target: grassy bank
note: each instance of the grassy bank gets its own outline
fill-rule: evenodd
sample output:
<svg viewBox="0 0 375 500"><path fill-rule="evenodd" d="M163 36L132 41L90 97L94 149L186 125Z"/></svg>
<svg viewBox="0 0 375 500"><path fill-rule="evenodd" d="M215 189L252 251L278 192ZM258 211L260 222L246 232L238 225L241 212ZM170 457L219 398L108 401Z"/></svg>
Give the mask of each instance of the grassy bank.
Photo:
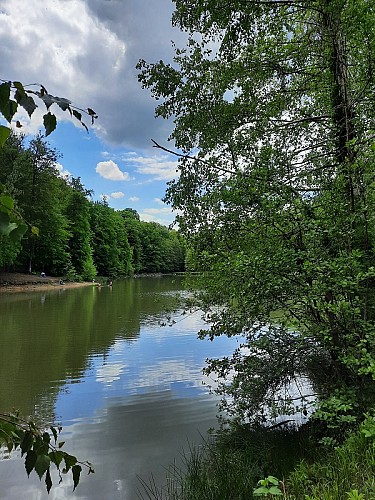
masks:
<svg viewBox="0 0 375 500"><path fill-rule="evenodd" d="M212 437L201 446L190 450L184 457L186 467L184 471L173 466L168 470L167 484L159 489L151 482L143 482L141 497L145 500L248 500L259 498L282 498L286 500L370 500L375 499L375 419L369 418L357 431L352 433L341 446L334 449L328 449L312 440L308 431L303 429L299 430L252 431L240 429Z"/></svg>
<svg viewBox="0 0 375 500"><path fill-rule="evenodd" d="M352 433L341 446L328 453L323 449L313 463L303 460L287 478L285 482L286 490L285 499L290 500L297 500L301 499L308 500L375 500L375 418L368 418L358 431Z"/></svg>

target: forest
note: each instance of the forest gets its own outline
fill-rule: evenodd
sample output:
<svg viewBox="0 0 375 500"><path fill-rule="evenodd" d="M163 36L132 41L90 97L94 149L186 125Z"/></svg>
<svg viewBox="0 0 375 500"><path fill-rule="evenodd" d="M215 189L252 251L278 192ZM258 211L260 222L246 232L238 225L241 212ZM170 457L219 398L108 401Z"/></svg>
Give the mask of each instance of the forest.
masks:
<svg viewBox="0 0 375 500"><path fill-rule="evenodd" d="M16 230L0 236L0 269L24 272L41 272L71 280L93 280L97 275L115 278L137 273L162 273L183 271L185 262L185 244L180 234L157 223L141 221L138 213L132 208L116 211L109 207L106 201L92 201L92 192L81 183L80 179L63 177L56 166L59 155L40 134L26 143L24 136L12 134L0 150L0 183L5 193L15 202L12 210L27 226L22 239ZM0 213L8 225L6 214Z"/></svg>

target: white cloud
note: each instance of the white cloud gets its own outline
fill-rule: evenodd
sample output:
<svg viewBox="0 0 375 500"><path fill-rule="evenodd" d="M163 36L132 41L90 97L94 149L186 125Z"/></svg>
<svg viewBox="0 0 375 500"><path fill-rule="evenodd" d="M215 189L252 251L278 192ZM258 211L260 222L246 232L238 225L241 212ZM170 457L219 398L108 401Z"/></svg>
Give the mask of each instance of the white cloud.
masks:
<svg viewBox="0 0 375 500"><path fill-rule="evenodd" d="M92 107L100 115L95 129L100 138L112 143L134 148L152 149L151 137L158 141L163 141L170 135L171 125L165 120L154 120L155 102L148 91L141 88L137 78L136 63L142 58L151 62L162 59L170 62L173 52L170 39L178 43L186 38L177 28L173 28L170 21L173 8L172 0L162 0L134 2L91 0L12 0L0 1L0 42L2 49L0 64L0 75L5 79L20 80L24 83L41 82L51 94L66 97L81 108ZM41 114L34 114L41 126ZM65 119L70 119L69 114L60 112Z"/></svg>
<svg viewBox="0 0 375 500"><path fill-rule="evenodd" d="M136 167L137 172L144 175L148 175L152 176L156 180L160 180L167 181L177 177L178 176L177 169L177 161L171 161L168 156L155 157L146 157L139 156L132 158L127 158L127 163L133 163Z"/></svg>
<svg viewBox="0 0 375 500"><path fill-rule="evenodd" d="M172 212L172 211L169 207L166 207L162 208L148 208L144 209L144 213L151 215L167 214L171 214Z"/></svg>
<svg viewBox="0 0 375 500"><path fill-rule="evenodd" d="M117 380L119 380L121 376L126 365L122 363L111 363L97 368L96 375L96 379L97 381L108 385Z"/></svg>
<svg viewBox="0 0 375 500"><path fill-rule="evenodd" d="M111 198L115 199L119 199L124 197L125 195L124 193L120 191L121 192L115 192L111 193Z"/></svg>
<svg viewBox="0 0 375 500"><path fill-rule="evenodd" d="M170 386L172 383L185 381L191 387L196 387L208 392L202 385L203 376L201 366L188 364L184 360L170 359L171 360L161 361L155 365L150 366L135 380L130 378L126 381L129 388L139 389L142 388L153 388L163 386Z"/></svg>
<svg viewBox="0 0 375 500"><path fill-rule="evenodd" d="M159 204L164 205L164 202L159 198L154 198L154 201Z"/></svg>
<svg viewBox="0 0 375 500"><path fill-rule="evenodd" d="M103 201L107 201L107 203L110 198L111 198L109 194L102 194L98 197Z"/></svg>
<svg viewBox="0 0 375 500"><path fill-rule="evenodd" d="M128 199L132 202L138 202L139 200L139 198L135 196L133 196Z"/></svg>
<svg viewBox="0 0 375 500"><path fill-rule="evenodd" d="M130 180L129 174L120 170L117 164L111 160L99 162L96 167L96 172L102 177L109 180L118 181L125 181Z"/></svg>
<svg viewBox="0 0 375 500"><path fill-rule="evenodd" d="M173 222L175 218L175 214L170 207L164 206L166 207L154 208L146 208L142 210L139 214L140 215L140 219L146 222L156 222L163 225L168 226Z"/></svg>
<svg viewBox="0 0 375 500"><path fill-rule="evenodd" d="M106 87L106 79L111 75L112 82L116 81L116 75L126 57L126 43L94 16L84 0L61 1L57 0L25 2L24 0L8 0L2 6L0 14L0 42L4 50L0 70L5 77L14 80L21 79L23 83L40 82L54 95L64 96L84 108L89 106L95 109L96 96L101 95ZM21 75L19 61L23 62ZM69 114L64 112L65 119L69 119ZM41 116L35 115L39 122ZM51 109L55 111L55 104Z"/></svg>
<svg viewBox="0 0 375 500"><path fill-rule="evenodd" d="M69 180L72 176L72 174L66 169L65 169L61 163L57 162L55 165L55 168L58 172L59 176L67 180Z"/></svg>

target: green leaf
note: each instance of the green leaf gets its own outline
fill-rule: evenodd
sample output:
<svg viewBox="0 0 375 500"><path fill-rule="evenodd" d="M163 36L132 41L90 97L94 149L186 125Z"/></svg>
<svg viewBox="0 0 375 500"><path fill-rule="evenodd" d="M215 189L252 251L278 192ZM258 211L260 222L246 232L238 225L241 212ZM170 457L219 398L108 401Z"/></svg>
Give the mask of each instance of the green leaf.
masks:
<svg viewBox="0 0 375 500"><path fill-rule="evenodd" d="M38 95L43 101L45 103L47 110L49 109L51 105L55 102L53 96L52 96L47 93L43 93L42 89L41 91Z"/></svg>
<svg viewBox="0 0 375 500"><path fill-rule="evenodd" d="M57 468L58 467L59 467L64 457L64 452L60 451L53 451L49 453L49 456L51 460L51 462L55 464Z"/></svg>
<svg viewBox="0 0 375 500"><path fill-rule="evenodd" d="M68 470L73 466L76 464L77 460L78 459L74 456L67 454L69 453L64 453L64 460L66 465L66 469Z"/></svg>
<svg viewBox="0 0 375 500"><path fill-rule="evenodd" d="M54 98L57 105L64 111L68 110L70 107L71 101L65 98L62 98L56 97Z"/></svg>
<svg viewBox="0 0 375 500"><path fill-rule="evenodd" d="M0 440L2 435L7 439L7 437L11 435L14 429L14 425L12 423L6 422L1 422L0 420Z"/></svg>
<svg viewBox="0 0 375 500"><path fill-rule="evenodd" d="M279 481L276 477L272 476L269 476L265 479L269 480L267 481L271 483L274 485L278 485Z"/></svg>
<svg viewBox="0 0 375 500"><path fill-rule="evenodd" d="M2 195L1 197L0 195L0 205L4 207L9 211L13 210L14 206L14 201L11 197L6 195Z"/></svg>
<svg viewBox="0 0 375 500"><path fill-rule="evenodd" d="M25 467L28 477L34 468L37 460L37 455L35 451L33 450L29 450L26 455L25 462Z"/></svg>
<svg viewBox="0 0 375 500"><path fill-rule="evenodd" d="M16 101L9 99L5 106L0 109L1 112L5 118L8 122L12 122L11 121L18 108L18 105Z"/></svg>
<svg viewBox="0 0 375 500"><path fill-rule="evenodd" d="M49 445L41 439L42 438L38 436L35 440L33 448L37 453L39 455L48 455L49 449Z"/></svg>
<svg viewBox="0 0 375 500"><path fill-rule="evenodd" d="M17 224L13 222L11 222L9 215L0 211L0 235L7 236L13 231L17 228Z"/></svg>
<svg viewBox="0 0 375 500"><path fill-rule="evenodd" d="M56 428L55 428L51 426L50 429L53 435L55 443L56 444L58 436L58 434Z"/></svg>
<svg viewBox="0 0 375 500"><path fill-rule="evenodd" d="M52 486L52 480L50 474L50 470L48 467L47 471L45 481L47 492L48 493L49 493Z"/></svg>
<svg viewBox="0 0 375 500"><path fill-rule="evenodd" d="M79 111L73 109L72 112L73 112L73 116L78 120L81 122L82 120L82 114L78 112Z"/></svg>
<svg viewBox="0 0 375 500"><path fill-rule="evenodd" d="M37 107L32 97L31 97L26 94L21 94L17 91L15 95L15 97L20 106L21 106L25 109L29 116L30 118Z"/></svg>
<svg viewBox="0 0 375 500"><path fill-rule="evenodd" d="M10 91L11 85L10 87L10 82L5 82L0 85L0 107L2 106L9 100L10 96Z"/></svg>
<svg viewBox="0 0 375 500"><path fill-rule="evenodd" d="M51 439L49 434L48 432L44 432L42 438L44 442L49 444Z"/></svg>
<svg viewBox="0 0 375 500"><path fill-rule="evenodd" d="M95 119L99 118L98 117L98 116L94 110L90 108L89 109L88 107L87 112L91 118L91 122L93 126Z"/></svg>
<svg viewBox="0 0 375 500"><path fill-rule="evenodd" d="M24 88L21 82L17 81L13 81L13 85L17 90L20 94L26 95L26 93Z"/></svg>
<svg viewBox="0 0 375 500"><path fill-rule="evenodd" d="M20 241L23 236L27 230L27 225L23 223L19 223L16 228L15 228L9 233L9 237L13 242Z"/></svg>
<svg viewBox="0 0 375 500"><path fill-rule="evenodd" d="M32 226L31 229L31 233L35 236L39 236L39 228L35 226Z"/></svg>
<svg viewBox="0 0 375 500"><path fill-rule="evenodd" d="M86 125L82 120L82 114L76 110L73 109L72 111L73 115L76 119L80 121L81 125L88 131L88 127Z"/></svg>
<svg viewBox="0 0 375 500"><path fill-rule="evenodd" d="M45 135L47 136L56 129L57 122L56 119L55 115L49 112L48 113L44 115L43 120L46 133Z"/></svg>
<svg viewBox="0 0 375 500"><path fill-rule="evenodd" d="M254 490L253 493L256 496L260 496L267 495L268 491L268 488L264 487L261 487Z"/></svg>
<svg viewBox="0 0 375 500"><path fill-rule="evenodd" d="M26 431L24 435L23 439L20 445L22 454L23 455L30 450L34 442L34 437L31 431Z"/></svg>
<svg viewBox="0 0 375 500"><path fill-rule="evenodd" d="M10 84L7 82L0 85L0 112L5 116L4 112L3 112L7 107L9 102L10 96Z"/></svg>
<svg viewBox="0 0 375 500"><path fill-rule="evenodd" d="M2 147L10 135L11 131L11 129L5 126L1 125L0 126L0 147Z"/></svg>
<svg viewBox="0 0 375 500"><path fill-rule="evenodd" d="M74 485L73 492L79 483L80 477L80 476L82 469L83 468L79 465L75 465L72 468L72 472Z"/></svg>
<svg viewBox="0 0 375 500"><path fill-rule="evenodd" d="M278 496L282 495L282 493L280 489L276 486L272 486L269 490L269 493L273 495Z"/></svg>
<svg viewBox="0 0 375 500"><path fill-rule="evenodd" d="M35 465L35 470L37 473L40 479L41 479L45 472L49 469L50 463L50 459L48 455L42 454L38 456Z"/></svg>

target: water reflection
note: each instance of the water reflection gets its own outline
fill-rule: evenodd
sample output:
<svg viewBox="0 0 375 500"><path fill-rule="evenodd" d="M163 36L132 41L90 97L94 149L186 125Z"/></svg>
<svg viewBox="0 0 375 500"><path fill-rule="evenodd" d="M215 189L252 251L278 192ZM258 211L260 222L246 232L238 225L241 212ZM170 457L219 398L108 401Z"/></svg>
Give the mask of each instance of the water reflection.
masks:
<svg viewBox="0 0 375 500"><path fill-rule="evenodd" d="M215 402L202 384L201 369L207 357L224 355L233 348L234 339L219 339L213 343L196 340L196 333L202 326L199 313L182 320L180 316L174 316L179 321L173 326L158 327L158 321L172 304L181 285L180 280L172 277L126 280L115 283L113 290L105 287L100 291L93 287L64 291L63 295L56 293L31 294L18 297L4 295L0 299L0 316L4 326L0 332L0 408L19 407L23 413L36 413L45 422L59 421L63 423L67 450L94 463L96 475L84 478L74 495L69 477L47 495L37 477L27 479L22 463L16 464L17 459L0 462L0 498L10 500L22 498L34 499L90 499L118 498L132 500L137 499L138 475L146 478L151 471L156 478L164 477L166 467L188 442L196 439L215 423Z"/></svg>

